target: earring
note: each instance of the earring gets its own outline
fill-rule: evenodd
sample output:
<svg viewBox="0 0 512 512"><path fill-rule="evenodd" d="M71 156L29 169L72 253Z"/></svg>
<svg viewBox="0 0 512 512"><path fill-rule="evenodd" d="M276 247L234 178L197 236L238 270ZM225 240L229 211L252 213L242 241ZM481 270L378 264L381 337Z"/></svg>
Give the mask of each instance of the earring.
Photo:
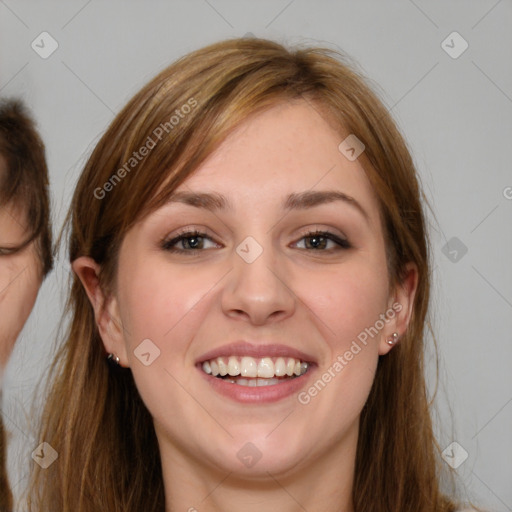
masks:
<svg viewBox="0 0 512 512"><path fill-rule="evenodd" d="M120 366L120 360L118 356L112 353L109 353L107 357L107 361L113 363L118 366Z"/></svg>
<svg viewBox="0 0 512 512"><path fill-rule="evenodd" d="M390 345L393 345L397 343L399 336L397 332L395 332L392 334L392 338L387 339L387 343Z"/></svg>

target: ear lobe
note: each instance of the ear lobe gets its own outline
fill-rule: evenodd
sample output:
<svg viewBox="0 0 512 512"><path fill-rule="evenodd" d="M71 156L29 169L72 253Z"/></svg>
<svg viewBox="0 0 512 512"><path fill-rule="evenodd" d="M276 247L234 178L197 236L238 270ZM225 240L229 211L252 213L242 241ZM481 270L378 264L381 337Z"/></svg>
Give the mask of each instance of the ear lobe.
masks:
<svg viewBox="0 0 512 512"><path fill-rule="evenodd" d="M95 320L106 351L114 354L119 357L121 366L128 366L128 362L123 334L122 323L118 312L117 301L114 296L106 297L100 285L99 279L100 267L91 257L82 256L73 261L72 266L73 270L80 280L85 290L94 310Z"/></svg>
<svg viewBox="0 0 512 512"><path fill-rule="evenodd" d="M379 348L379 355L387 354L395 345L400 342L399 339L405 335L412 315L417 288L419 275L416 263L410 262L406 266L406 276L401 283L397 284L393 295L390 296L390 302L389 306L395 313L394 317L389 321L382 333ZM392 339L395 332L399 335L397 343L390 344L386 341Z"/></svg>

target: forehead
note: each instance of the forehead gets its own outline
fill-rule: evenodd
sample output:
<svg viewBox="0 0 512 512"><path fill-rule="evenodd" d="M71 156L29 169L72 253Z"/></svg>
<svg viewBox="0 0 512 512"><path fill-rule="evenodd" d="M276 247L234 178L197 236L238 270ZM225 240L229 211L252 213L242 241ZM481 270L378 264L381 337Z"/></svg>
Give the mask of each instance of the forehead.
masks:
<svg viewBox="0 0 512 512"><path fill-rule="evenodd" d="M0 244L17 245L21 243L25 240L27 234L26 217L25 213L11 203L3 205L0 205Z"/></svg>
<svg viewBox="0 0 512 512"><path fill-rule="evenodd" d="M348 160L338 148L340 144L349 133L341 129L336 129L334 123L329 119L312 103L299 100L292 102L281 103L250 117L232 132L219 147L176 191L217 191L231 199L230 203L238 205L274 203L292 192L311 190L339 190L365 204L370 215L378 215L378 206L373 189L360 162Z"/></svg>

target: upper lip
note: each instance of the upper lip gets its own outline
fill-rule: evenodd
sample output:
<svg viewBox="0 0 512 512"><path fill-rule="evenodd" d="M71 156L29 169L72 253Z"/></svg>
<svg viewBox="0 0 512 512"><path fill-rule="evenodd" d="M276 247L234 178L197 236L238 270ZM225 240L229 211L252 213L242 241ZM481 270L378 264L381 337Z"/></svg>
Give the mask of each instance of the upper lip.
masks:
<svg viewBox="0 0 512 512"><path fill-rule="evenodd" d="M253 343L243 340L227 344L207 352L200 356L196 362L199 363L219 357L238 356L240 357L247 356L255 358L272 357L289 357L312 363L316 362L315 358L311 355L294 348L281 344L271 344Z"/></svg>

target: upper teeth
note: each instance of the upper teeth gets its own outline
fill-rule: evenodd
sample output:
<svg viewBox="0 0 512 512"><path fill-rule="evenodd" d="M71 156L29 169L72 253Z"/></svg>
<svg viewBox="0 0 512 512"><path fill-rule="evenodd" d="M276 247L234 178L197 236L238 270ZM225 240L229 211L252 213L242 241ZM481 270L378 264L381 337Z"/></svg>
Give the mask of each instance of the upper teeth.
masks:
<svg viewBox="0 0 512 512"><path fill-rule="evenodd" d="M233 376L269 378L283 376L298 376L306 373L308 367L308 363L294 358L287 358L279 357L275 358L267 357L256 359L252 357L244 356L245 357L230 356L229 358L223 357L216 358L203 362L202 368L205 373L215 376L223 376L228 375Z"/></svg>

